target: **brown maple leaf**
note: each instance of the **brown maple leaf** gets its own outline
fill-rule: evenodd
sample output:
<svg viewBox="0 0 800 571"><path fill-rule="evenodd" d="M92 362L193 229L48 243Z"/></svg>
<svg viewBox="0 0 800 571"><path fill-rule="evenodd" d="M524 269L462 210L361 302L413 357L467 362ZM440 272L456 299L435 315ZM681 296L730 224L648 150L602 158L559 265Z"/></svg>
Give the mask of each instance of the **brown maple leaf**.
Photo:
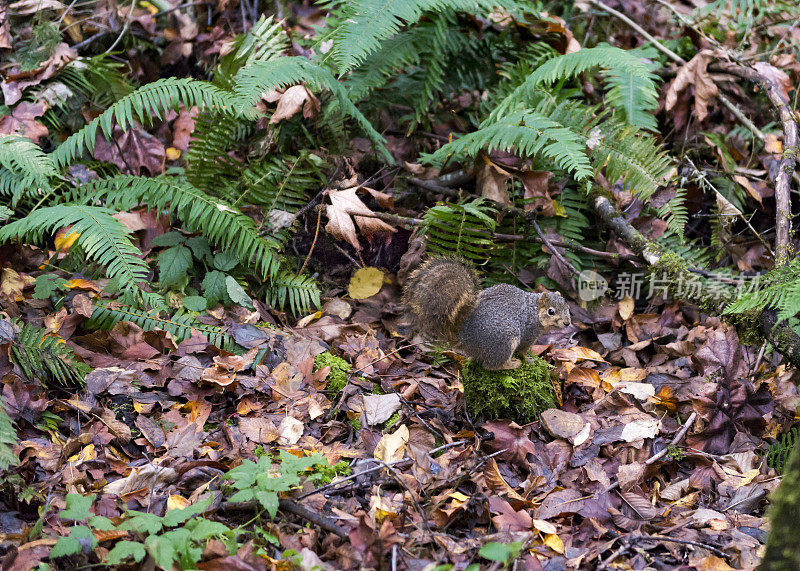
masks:
<svg viewBox="0 0 800 571"><path fill-rule="evenodd" d="M388 234L396 232L395 228L375 217L375 213L365 205L357 195L358 185L347 189L338 191L330 190L326 191L331 202L326 211L329 221L324 229L337 239L347 241L357 250L361 249L356 232L356 223L362 234L369 238L376 234Z"/></svg>
<svg viewBox="0 0 800 571"><path fill-rule="evenodd" d="M693 84L695 91L695 110L698 121L704 120L708 113L708 104L710 99L718 95L718 87L708 72L707 68L715 54L713 50L703 49L694 56L690 61L680 68L676 77L666 94L665 105L666 110L672 110L678 100L678 94Z"/></svg>

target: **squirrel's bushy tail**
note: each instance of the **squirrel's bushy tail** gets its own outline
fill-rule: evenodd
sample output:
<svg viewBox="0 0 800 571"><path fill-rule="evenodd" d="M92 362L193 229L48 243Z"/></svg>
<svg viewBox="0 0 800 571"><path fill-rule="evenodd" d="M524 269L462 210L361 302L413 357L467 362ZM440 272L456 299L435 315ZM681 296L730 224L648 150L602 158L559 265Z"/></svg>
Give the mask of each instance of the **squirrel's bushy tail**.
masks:
<svg viewBox="0 0 800 571"><path fill-rule="evenodd" d="M478 274L469 262L454 256L430 258L410 274L404 288L403 302L410 307L416 326L423 335L430 338L451 342L456 342L463 319L475 308L480 287Z"/></svg>

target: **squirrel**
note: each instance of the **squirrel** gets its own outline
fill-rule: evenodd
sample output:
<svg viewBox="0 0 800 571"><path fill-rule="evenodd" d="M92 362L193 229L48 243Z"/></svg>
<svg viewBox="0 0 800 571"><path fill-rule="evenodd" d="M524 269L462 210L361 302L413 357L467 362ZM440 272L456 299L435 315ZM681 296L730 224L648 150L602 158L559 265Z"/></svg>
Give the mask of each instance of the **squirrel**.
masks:
<svg viewBox="0 0 800 571"><path fill-rule="evenodd" d="M480 363L487 370L513 369L521 365L521 361L512 357L516 353L524 357L539 335L547 331L570 325L570 312L566 300L558 293L538 293L528 292L507 284L500 284L481 290L478 274L469 262L456 256L431 257L410 274L404 287L403 302L409 306L417 328L425 337L446 342L461 348L466 355Z"/></svg>

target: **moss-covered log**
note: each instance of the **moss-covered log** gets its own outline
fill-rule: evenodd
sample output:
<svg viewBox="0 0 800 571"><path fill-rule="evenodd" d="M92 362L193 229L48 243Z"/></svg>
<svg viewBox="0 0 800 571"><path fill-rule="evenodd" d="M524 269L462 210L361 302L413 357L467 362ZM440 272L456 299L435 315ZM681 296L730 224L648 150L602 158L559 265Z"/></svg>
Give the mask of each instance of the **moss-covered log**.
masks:
<svg viewBox="0 0 800 571"><path fill-rule="evenodd" d="M595 209L606 224L625 241L640 258L647 263L649 271L657 278L669 286L669 292L675 298L697 305L702 310L713 315L722 315L726 306L732 301L732 296L724 294L717 288L692 287L689 292L680 290L678 285L693 276L692 268L678 256L671 252L665 251L658 245L648 240L626 220L620 215L607 197L599 195L595 200ZM756 316L728 316L727 320L737 327L741 339L752 340L756 337L765 339L794 366L800 368L800 336L790 327L782 323L777 323L775 311L766 309Z"/></svg>
<svg viewBox="0 0 800 571"><path fill-rule="evenodd" d="M784 471L783 480L773 495L769 515L771 526L765 557L759 567L760 571L797 571L800 567L800 541L798 541L798 523L800 523L800 446L795 444Z"/></svg>

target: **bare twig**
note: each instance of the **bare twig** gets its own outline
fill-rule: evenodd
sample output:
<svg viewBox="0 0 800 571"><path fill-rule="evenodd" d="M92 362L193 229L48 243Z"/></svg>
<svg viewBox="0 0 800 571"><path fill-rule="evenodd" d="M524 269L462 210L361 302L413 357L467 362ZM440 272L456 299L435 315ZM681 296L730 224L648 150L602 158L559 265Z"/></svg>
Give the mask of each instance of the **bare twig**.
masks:
<svg viewBox="0 0 800 571"><path fill-rule="evenodd" d="M296 275L298 276L302 273L306 266L313 252L316 245L319 233L320 226L322 213L322 204L318 208L318 214L316 224L315 232L312 244L302 265L300 269Z"/></svg>
<svg viewBox="0 0 800 571"><path fill-rule="evenodd" d="M713 66L718 69L758 84L765 92L769 100L778 112L783 126L784 138L783 144L784 150L775 181L776 217L776 223L775 262L777 266L785 265L789 260L791 253L791 223L790 180L795 168L795 162L798 152L798 129L792 109L779 86L773 81L753 68L731 63L720 62Z"/></svg>
<svg viewBox="0 0 800 571"><path fill-rule="evenodd" d="M543 232L536 221L534 219L530 219L531 224L539 235L543 243L548 249L552 255L568 268L574 275L578 275L580 273L571 262L568 261L553 245Z"/></svg>
<svg viewBox="0 0 800 571"><path fill-rule="evenodd" d="M691 540L679 539L660 536L643 535L639 536L635 536L634 540L644 540L648 541L661 542L661 541L674 543L694 546L703 548L724 559L728 559L728 555L724 551L709 544Z"/></svg>
<svg viewBox="0 0 800 571"><path fill-rule="evenodd" d="M300 495L295 499L300 500L309 496L327 491L345 482L353 480L370 473L378 471L384 468L382 464L342 478ZM412 462L410 459L402 459L389 463L389 465L394 466L399 464Z"/></svg>
<svg viewBox="0 0 800 571"><path fill-rule="evenodd" d="M348 531L336 524L333 520L322 515L315 511L309 509L294 500L280 498L278 508L281 511L294 514L316 525L325 530L335 534L340 537L346 539L348 538ZM257 500L242 502L224 502L218 508L223 511L229 511L238 510L247 511L263 509Z"/></svg>
<svg viewBox="0 0 800 571"><path fill-rule="evenodd" d="M671 59L677 63L683 65L687 62L674 52L664 46L653 36L646 31L632 20L622 13L608 6L599 0L589 0L592 4L611 14L625 23L635 31L652 43L654 47L666 55Z"/></svg>
<svg viewBox="0 0 800 571"><path fill-rule="evenodd" d="M603 571L608 568L608 566L627 551L630 547L630 541L627 537L622 543L622 545L617 549L597 567L597 571Z"/></svg>
<svg viewBox="0 0 800 571"><path fill-rule="evenodd" d="M125 23L123 28L120 33L116 39L112 44L104 53L107 54L111 52L117 45L121 40L124 35L127 31L130 25L132 13L136 3L135 0L131 0L131 5L126 17Z"/></svg>
<svg viewBox="0 0 800 571"><path fill-rule="evenodd" d="M662 458L668 452L670 447L675 446L683 439L693 424L697 416L697 413L693 411L687 419L685 423L679 431L675 435L668 445L645 461L643 466L649 466ZM619 479L606 489L607 492L611 491L619 487Z"/></svg>

